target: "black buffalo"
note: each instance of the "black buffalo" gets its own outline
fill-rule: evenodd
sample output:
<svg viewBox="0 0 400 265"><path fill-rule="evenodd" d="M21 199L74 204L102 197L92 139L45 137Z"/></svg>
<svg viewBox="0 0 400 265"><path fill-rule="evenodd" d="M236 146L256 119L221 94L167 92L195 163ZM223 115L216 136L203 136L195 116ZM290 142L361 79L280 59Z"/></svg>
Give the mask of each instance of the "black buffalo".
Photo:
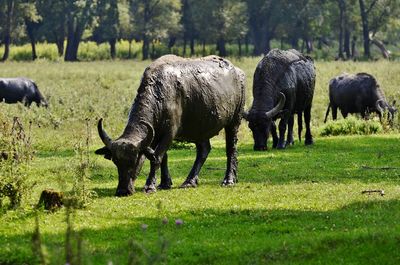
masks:
<svg viewBox="0 0 400 265"><path fill-rule="evenodd" d="M344 118L346 118L348 114L359 114L364 118L368 118L369 113L374 112L378 113L380 120L385 110L389 111L388 112L390 122L397 110L394 106L395 102L393 102L393 106L389 105L381 88L376 80L372 75L365 73L349 74L345 73L330 80L329 87L329 99L330 101L326 113L324 122L326 122L329 114L330 108L332 109L332 116L333 120L337 120L337 109L339 108Z"/></svg>
<svg viewBox="0 0 400 265"><path fill-rule="evenodd" d="M187 178L181 187L197 187L200 170L206 159L211 148L209 139L218 134L221 129L225 129L227 164L225 177L221 185L233 185L237 180L237 134L245 100L244 89L245 77L243 72L228 61L216 56L211 56L199 59L186 59L176 56L168 55L160 58L151 64L144 72L136 98L131 108L127 124L123 133L118 139L113 140L107 135L102 126L102 119L99 120L98 127L99 134L105 146L95 152L112 160L118 169L119 180L116 196L124 196L132 194L134 182L141 168L145 157L150 160L151 168L144 188L144 192L152 192L156 190L156 172L161 166L161 182L158 189L170 189L172 183L167 164L167 151L174 139L196 143L197 153L194 164Z"/></svg>
<svg viewBox="0 0 400 265"><path fill-rule="evenodd" d="M32 80L25 78L0 78L0 102L12 103L23 102L26 106L30 106L34 102L39 106L41 105L47 107L48 103L47 102L39 90L37 86Z"/></svg>
<svg viewBox="0 0 400 265"><path fill-rule="evenodd" d="M315 84L315 67L311 58L303 55L295 50L281 51L283 50L273 49L258 63L254 74L253 87L253 102L250 111L244 114L244 118L249 121L249 127L252 131L254 140L254 150L267 150L267 140L271 131L273 138L273 146L282 149L294 142L293 137L294 114L298 114L299 140L301 135L302 125L302 113L304 113L306 127L305 144L310 146L313 142L310 126L312 102ZM274 119L281 118L279 125L279 137L278 139ZM285 140L285 133L288 126L287 142Z"/></svg>

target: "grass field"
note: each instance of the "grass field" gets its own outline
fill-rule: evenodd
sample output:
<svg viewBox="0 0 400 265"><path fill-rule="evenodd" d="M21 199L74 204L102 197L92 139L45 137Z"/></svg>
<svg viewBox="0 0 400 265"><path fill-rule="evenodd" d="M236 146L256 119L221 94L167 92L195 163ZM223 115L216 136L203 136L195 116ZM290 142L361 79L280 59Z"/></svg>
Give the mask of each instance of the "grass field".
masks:
<svg viewBox="0 0 400 265"><path fill-rule="evenodd" d="M239 183L230 189L218 186L224 176L225 158L223 134L212 139L213 149L201 172L199 188L183 190L177 188L185 179L194 160L195 150L189 146L169 151L169 165L174 184L174 189L147 195L141 192L150 166L146 163L136 183L136 194L126 198L114 198L117 181L116 167L109 161L94 155L94 150L102 146L95 128L98 117L103 117L105 126L110 135L117 137L122 132L143 71L150 62L132 61L65 63L39 61L34 63L0 63L0 77L23 76L34 79L51 104L49 109L0 104L0 114L6 120L18 115L26 125L32 120L32 134L35 156L29 165L28 178L37 183L26 197L21 208L2 212L0 216L0 264L35 264L35 258L31 248L36 214L33 208L43 189L50 188L67 192L73 187L75 170L79 162L76 152L76 145L90 138L91 164L89 188L98 194L86 208L74 211L72 217L74 230L79 231L83 240L83 264L128 264L129 256L136 252L132 240L158 258L161 244L167 243L166 258L155 262L173 264L400 264L400 150L399 118L395 123L395 129L371 136L319 137L327 104L327 84L330 78L343 72L368 72L376 76L389 99L400 99L400 62L355 63L351 62L316 62L317 81L312 116L312 128L316 144L310 148L298 143L284 151L253 152L251 135L246 123L242 124L239 134ZM54 213L38 212L42 240L51 264L65 264L66 213L64 209ZM251 86L253 72L259 58L248 58L233 62L247 73L247 91L246 108L250 107L252 99ZM383 189L386 195L360 193L372 189ZM177 225L175 220L183 220L183 225ZM144 258L139 262L152 263ZM85 127L88 122L90 131Z"/></svg>

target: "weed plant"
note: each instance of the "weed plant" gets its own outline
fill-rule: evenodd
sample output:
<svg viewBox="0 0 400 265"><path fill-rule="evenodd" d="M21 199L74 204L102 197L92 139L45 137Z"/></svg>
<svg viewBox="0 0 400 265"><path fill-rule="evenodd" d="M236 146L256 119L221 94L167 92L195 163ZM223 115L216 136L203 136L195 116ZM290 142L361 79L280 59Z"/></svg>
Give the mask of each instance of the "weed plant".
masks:
<svg viewBox="0 0 400 265"><path fill-rule="evenodd" d="M16 209L21 205L23 197L26 196L29 191L33 186L33 182L28 179L28 163L33 159L33 152L30 135L31 129L30 125L27 132L26 132L19 118L14 117L12 122L0 113L0 208ZM8 197L8 203L4 202Z"/></svg>

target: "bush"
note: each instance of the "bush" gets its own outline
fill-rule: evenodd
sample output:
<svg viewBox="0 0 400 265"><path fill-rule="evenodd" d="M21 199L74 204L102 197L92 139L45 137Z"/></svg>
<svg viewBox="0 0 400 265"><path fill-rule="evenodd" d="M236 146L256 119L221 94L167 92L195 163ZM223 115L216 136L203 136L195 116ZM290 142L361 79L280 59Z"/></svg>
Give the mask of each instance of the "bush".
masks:
<svg viewBox="0 0 400 265"><path fill-rule="evenodd" d="M365 120L361 120L351 116L346 119L343 119L335 121L329 121L326 125L322 127L320 134L322 136L327 136L348 135L366 135L375 134L383 131L383 127L379 122L371 120L367 121Z"/></svg>
<svg viewBox="0 0 400 265"><path fill-rule="evenodd" d="M13 122L10 121L2 115L0 115L0 208L5 209L15 209L20 206L23 198L32 187L28 180L27 173L26 175L28 163L33 158L33 151L31 146L30 131L30 126L27 134L19 118L14 117Z"/></svg>

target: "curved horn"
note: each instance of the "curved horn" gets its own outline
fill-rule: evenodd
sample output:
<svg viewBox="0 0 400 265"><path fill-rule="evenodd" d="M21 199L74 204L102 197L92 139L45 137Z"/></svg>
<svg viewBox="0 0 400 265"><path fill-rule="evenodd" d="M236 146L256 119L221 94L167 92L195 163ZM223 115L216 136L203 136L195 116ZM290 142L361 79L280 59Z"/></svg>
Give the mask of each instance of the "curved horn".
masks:
<svg viewBox="0 0 400 265"><path fill-rule="evenodd" d="M380 102L384 102L384 100L380 99L378 100L377 100L375 104L376 110L380 112L381 113L385 112L384 111L380 104Z"/></svg>
<svg viewBox="0 0 400 265"><path fill-rule="evenodd" d="M245 111L243 111L242 116L247 122L249 117L249 112Z"/></svg>
<svg viewBox="0 0 400 265"><path fill-rule="evenodd" d="M146 126L147 130L147 135L145 139L140 143L141 147L149 147L152 142L154 138L155 134L153 127L147 122L142 120L143 121L139 122Z"/></svg>
<svg viewBox="0 0 400 265"><path fill-rule="evenodd" d="M101 117L98 122L98 132L100 137L102 141L108 149L111 149L112 140L108 135L103 128L102 123L103 119Z"/></svg>
<svg viewBox="0 0 400 265"><path fill-rule="evenodd" d="M286 99L285 95L281 92L280 93L280 100L278 104L274 108L269 111L265 113L266 118L271 119L276 116L279 112L279 111L283 109Z"/></svg>

